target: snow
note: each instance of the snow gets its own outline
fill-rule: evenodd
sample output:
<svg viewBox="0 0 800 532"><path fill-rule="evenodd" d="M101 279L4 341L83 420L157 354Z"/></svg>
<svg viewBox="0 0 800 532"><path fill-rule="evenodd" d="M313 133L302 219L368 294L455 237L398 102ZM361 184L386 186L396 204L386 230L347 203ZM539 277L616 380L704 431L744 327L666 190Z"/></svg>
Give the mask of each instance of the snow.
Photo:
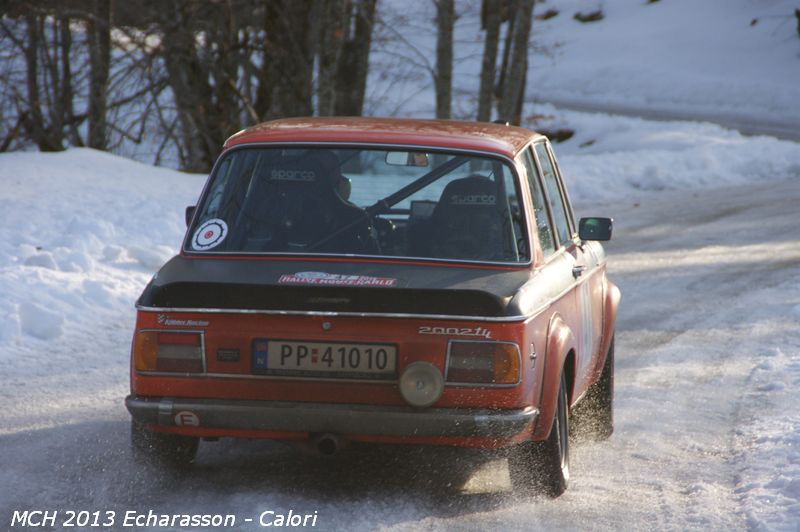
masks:
<svg viewBox="0 0 800 532"><path fill-rule="evenodd" d="M794 11L798 4L792 0L667 0L650 3L644 0L551 0L535 4L534 16L555 8L560 14L548 20L534 20L530 47L525 117L540 113L547 102L563 107L633 113L658 119L666 117L720 123L751 131L773 131L800 140L800 43ZM365 110L367 114L433 117L435 107L432 74L435 64L435 11L428 0L385 0L381 5L382 26L378 28ZM453 117L474 120L481 58L483 51L479 0L458 2L455 28ZM602 8L604 20L582 24L572 18L575 13L592 11Z"/></svg>
<svg viewBox="0 0 800 532"><path fill-rule="evenodd" d="M641 452L650 461L655 459L653 447L676 458L669 476L685 479L691 498L709 508L723 509L744 519L722 527L714 523L713 512L698 510L706 528L748 528L756 530L797 530L800 502L794 489L800 463L799 400L791 391L800 380L800 334L792 310L800 299L800 252L792 220L800 190L796 178L761 185L717 188L707 194L659 193L617 209L619 218L627 220L611 248L613 267L626 299L620 315L620 345L635 339L628 347L629 357L618 364L618 380L638 383L619 395L634 400L628 407L626 419L636 419L635 429L644 437L632 440L650 449ZM665 231L652 239L652 227L665 226ZM694 492L696 484L705 487L703 492ZM705 499L716 492L714 500Z"/></svg>
<svg viewBox="0 0 800 532"><path fill-rule="evenodd" d="M538 106L537 125L551 130L563 127L575 130L575 136L557 146L556 150L572 197L579 200L621 197L637 191L683 190L749 183L771 179L785 179L800 175L800 151L796 142L778 140L767 136L746 137L738 132L708 123L676 122L660 122L596 113L591 114L559 110L549 105Z"/></svg>
<svg viewBox="0 0 800 532"><path fill-rule="evenodd" d="M42 340L49 340L57 337L62 334L63 322L64 320L62 315L48 310L38 305L26 301L19 304L19 321L21 325L21 332ZM14 320L13 315L10 319Z"/></svg>
<svg viewBox="0 0 800 532"><path fill-rule="evenodd" d="M760 150L792 160L794 143L767 138L745 139L713 125L672 123L659 125L633 119L569 113L564 117L584 123L587 138L602 130L607 138L580 149L581 138L563 146L562 166L569 175L578 213L615 215L618 235L609 245L612 277L624 291L617 340L617 431L609 443L577 445L573 457L573 486L557 501L530 500L510 494L504 460L471 454L405 450L360 450L323 464L266 442L203 444L195 471L181 484L135 469L127 452L127 413L121 403L127 391L128 351L134 316L133 302L156 267L178 249L183 234L183 208L196 200L206 177L153 168L85 148L57 154L0 154L0 223L14 229L0 244L0 375L0 436L5 450L0 462L0 509L6 517L15 509L47 505L144 510L147 504L162 512L214 512L252 515L269 508L319 510L323 528L477 529L502 523L507 529L581 528L591 521L599 528L684 528L794 530L800 513L800 414L800 399L792 392L800 382L800 252L795 235L796 206L800 193L792 165L746 164L747 158L733 159L728 143L759 142ZM611 172L597 172L597 164L616 153L644 167L663 165L664 157L693 158L697 149L707 153L707 170L717 164L750 169L731 174L721 188L710 180L685 178L686 164L667 167L657 193L646 175L611 167ZM657 132L677 140L658 150ZM86 478L94 488L74 486L74 478ZM139 486L147 486L153 497L141 499ZM624 499L626 511L608 512ZM35 465L42 455L53 467ZM319 491L320 481L337 489ZM686 137L706 143L697 148Z"/></svg>
<svg viewBox="0 0 800 532"><path fill-rule="evenodd" d="M127 378L127 347L134 318L133 303L152 274L179 247L183 232L183 207L195 202L206 176L189 175L150 166L89 149L74 149L59 154L11 153L0 155L0 224L8 230L0 243L0 319L0 372L5 390L15 390L11 396L1 393L0 435L54 423L61 415L92 402L85 393L105 393L117 403Z"/></svg>
<svg viewBox="0 0 800 532"><path fill-rule="evenodd" d="M135 317L133 303L154 271L178 249L184 233L183 207L194 203L206 179L82 148L56 154L0 153L0 293L0 522L8 523L14 509L51 509L223 513L255 517L263 510L319 511L319 529L355 529L705 529L797 530L800 519L800 250L796 225L800 194L800 145L766 136L749 137L707 122L656 121L535 104L525 108L532 124L544 128L570 127L576 136L554 147L579 215L613 215L616 238L608 244L611 277L624 291L617 329L616 432L608 442L576 444L572 458L573 484L564 496L552 502L511 494L503 458L438 449L357 449L326 462L270 442L228 441L202 444L196 467L182 480L134 467L128 448L128 415L121 403L128 390L129 345ZM554 102L680 111L712 118L729 114L796 126L800 117L800 43L789 15L797 4L780 0L664 0L649 5L643 0L548 0L535 8L557 7L562 13L551 21L535 21L531 97ZM433 106L429 75L385 52L375 58L396 67L371 85L371 112L428 115ZM466 2L457 29L456 110L467 118L474 110L473 90L480 52L476 2ZM393 27L430 59L432 40L424 36L431 2L386 2L400 16ZM594 24L578 24L570 15L602 6L607 18Z"/></svg>
<svg viewBox="0 0 800 532"><path fill-rule="evenodd" d="M798 3L791 0L667 0L650 4L642 0L612 0L606 1L560 0L537 5L539 12L552 5L560 11L559 16L537 24L538 42L548 53L533 54L531 83L536 98L546 101L614 104L624 108L678 110L708 116L732 116L744 119L791 124L796 131L800 122L800 69L795 67L800 59L800 43L794 11ZM590 11L601 6L606 17L601 21L583 24L572 19L573 13Z"/></svg>

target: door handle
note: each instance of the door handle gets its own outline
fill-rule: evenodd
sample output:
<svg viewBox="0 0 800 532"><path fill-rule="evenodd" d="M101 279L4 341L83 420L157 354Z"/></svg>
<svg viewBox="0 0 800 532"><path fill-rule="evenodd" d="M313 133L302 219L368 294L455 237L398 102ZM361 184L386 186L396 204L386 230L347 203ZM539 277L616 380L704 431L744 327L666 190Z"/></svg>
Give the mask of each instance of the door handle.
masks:
<svg viewBox="0 0 800 532"><path fill-rule="evenodd" d="M581 265L577 265L572 268L572 271L573 277L577 279L579 277L587 270L586 266Z"/></svg>

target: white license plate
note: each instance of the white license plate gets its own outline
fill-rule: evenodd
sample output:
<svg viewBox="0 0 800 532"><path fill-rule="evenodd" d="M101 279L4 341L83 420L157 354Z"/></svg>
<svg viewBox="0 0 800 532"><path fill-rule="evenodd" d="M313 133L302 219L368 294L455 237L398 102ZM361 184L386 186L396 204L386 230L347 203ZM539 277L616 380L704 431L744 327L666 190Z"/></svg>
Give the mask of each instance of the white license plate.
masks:
<svg viewBox="0 0 800 532"><path fill-rule="evenodd" d="M335 343L276 340L254 340L253 347L253 373L292 376L313 376L333 378L379 379L393 379L396 373L397 349L395 345L384 344Z"/></svg>

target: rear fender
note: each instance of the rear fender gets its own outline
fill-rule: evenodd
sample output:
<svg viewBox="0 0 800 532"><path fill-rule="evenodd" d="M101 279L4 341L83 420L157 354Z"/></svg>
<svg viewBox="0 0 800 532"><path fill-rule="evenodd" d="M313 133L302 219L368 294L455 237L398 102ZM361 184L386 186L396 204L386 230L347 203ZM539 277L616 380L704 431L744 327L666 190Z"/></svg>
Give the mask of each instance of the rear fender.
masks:
<svg viewBox="0 0 800 532"><path fill-rule="evenodd" d="M541 384L540 411L533 437L536 440L544 439L549 435L556 411L558 389L560 385L561 374L564 368L567 356L570 351L574 351L576 343L573 333L560 316L556 313L551 319L548 330L548 338L545 357L545 365ZM575 383L570 381L567 383L569 396Z"/></svg>

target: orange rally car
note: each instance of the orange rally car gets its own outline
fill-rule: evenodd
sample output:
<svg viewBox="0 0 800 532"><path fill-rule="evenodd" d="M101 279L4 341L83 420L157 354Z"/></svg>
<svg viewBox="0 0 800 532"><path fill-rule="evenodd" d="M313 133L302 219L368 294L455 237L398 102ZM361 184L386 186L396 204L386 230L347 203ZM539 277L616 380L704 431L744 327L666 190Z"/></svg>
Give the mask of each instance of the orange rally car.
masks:
<svg viewBox="0 0 800 532"><path fill-rule="evenodd" d="M601 440L613 431L614 324L621 292L606 278L606 256L599 242L611 238L612 220L588 217L576 222L550 143L541 134L504 124L373 118L299 118L268 122L235 134L226 143L196 207L186 208L187 231L181 252L160 269L140 296L131 357L131 392L125 403L132 416L132 443L137 454L176 465L192 463L200 440L222 437L311 440L321 453L332 454L347 440L391 444L424 444L506 449L513 487L557 497L569 481L569 424L577 422L583 431Z"/></svg>

